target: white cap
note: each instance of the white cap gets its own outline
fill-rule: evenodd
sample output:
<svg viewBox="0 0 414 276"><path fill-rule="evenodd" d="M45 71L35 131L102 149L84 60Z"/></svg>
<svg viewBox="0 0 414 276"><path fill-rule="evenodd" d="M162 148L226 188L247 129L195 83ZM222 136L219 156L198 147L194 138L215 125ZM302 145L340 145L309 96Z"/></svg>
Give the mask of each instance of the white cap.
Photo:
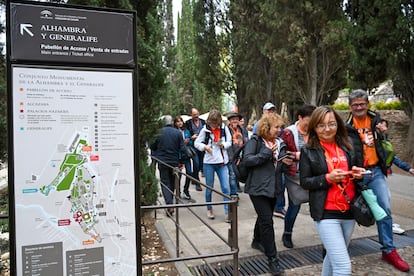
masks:
<svg viewBox="0 0 414 276"><path fill-rule="evenodd" d="M276 107L273 103L269 102L268 102L263 106L263 110L268 110L274 108L276 109Z"/></svg>

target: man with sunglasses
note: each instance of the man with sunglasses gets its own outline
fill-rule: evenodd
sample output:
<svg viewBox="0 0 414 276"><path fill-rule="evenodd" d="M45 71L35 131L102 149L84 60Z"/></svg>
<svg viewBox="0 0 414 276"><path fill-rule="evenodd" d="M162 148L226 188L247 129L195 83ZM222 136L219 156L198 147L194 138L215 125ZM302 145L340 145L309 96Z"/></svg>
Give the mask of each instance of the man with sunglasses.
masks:
<svg viewBox="0 0 414 276"><path fill-rule="evenodd" d="M390 191L385 176L387 176L387 170L385 154L381 142L383 129L380 123L380 116L369 109L368 93L360 88L351 92L349 96L349 104L351 111L346 121L347 125L348 134L352 142L357 160L357 166L371 170L372 174L365 175L362 182L367 188L372 189L377 198L379 204L386 212L387 216L377 222L378 237L381 244L382 260L392 265L399 270L406 272L410 270L409 264L401 258L395 248L393 237L390 197Z"/></svg>

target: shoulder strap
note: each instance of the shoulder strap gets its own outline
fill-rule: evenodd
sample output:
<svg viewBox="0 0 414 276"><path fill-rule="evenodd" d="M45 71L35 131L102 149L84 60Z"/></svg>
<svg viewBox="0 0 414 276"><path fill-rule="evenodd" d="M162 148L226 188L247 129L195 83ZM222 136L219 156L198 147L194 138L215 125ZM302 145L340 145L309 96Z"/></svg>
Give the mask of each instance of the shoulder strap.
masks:
<svg viewBox="0 0 414 276"><path fill-rule="evenodd" d="M295 124L287 127L287 129L289 129L292 133L293 134L296 147L298 148L299 142L299 137L298 130L296 124L295 122Z"/></svg>
<svg viewBox="0 0 414 276"><path fill-rule="evenodd" d="M210 126L206 124L205 126L206 130L207 130L209 131L205 131L205 138L203 143L206 145L208 145L209 139L210 139L210 135L211 129L210 131Z"/></svg>

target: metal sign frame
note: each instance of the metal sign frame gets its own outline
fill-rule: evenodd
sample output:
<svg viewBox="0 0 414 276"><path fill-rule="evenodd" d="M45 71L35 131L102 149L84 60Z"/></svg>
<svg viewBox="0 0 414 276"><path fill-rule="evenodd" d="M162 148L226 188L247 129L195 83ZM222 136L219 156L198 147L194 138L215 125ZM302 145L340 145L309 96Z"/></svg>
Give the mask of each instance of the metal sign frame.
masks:
<svg viewBox="0 0 414 276"><path fill-rule="evenodd" d="M9 214L11 269L11 275L73 275L86 271L95 275L140 274L140 259L138 255L140 240L139 190L138 143L137 135L138 131L136 23L136 14L132 11L104 9L25 1L9 1L7 5L7 33L9 173Z"/></svg>

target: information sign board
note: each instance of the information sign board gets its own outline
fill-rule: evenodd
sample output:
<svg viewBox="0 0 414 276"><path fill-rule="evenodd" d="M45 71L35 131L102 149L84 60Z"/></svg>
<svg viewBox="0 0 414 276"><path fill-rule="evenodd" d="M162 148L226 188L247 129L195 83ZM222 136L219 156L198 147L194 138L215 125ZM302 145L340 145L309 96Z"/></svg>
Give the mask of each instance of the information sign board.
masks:
<svg viewBox="0 0 414 276"><path fill-rule="evenodd" d="M132 70L108 70L104 71L18 66L12 66L13 125L14 149L13 153L15 218L16 262L17 275L135 275L137 271L136 226L133 124L133 80L134 74Z"/></svg>
<svg viewBox="0 0 414 276"><path fill-rule="evenodd" d="M44 61L96 64L107 64L135 66L134 37L133 33L134 27L134 14L99 10L73 8L65 6L60 6L19 3L10 3L10 39L11 49L10 56L11 60Z"/></svg>

